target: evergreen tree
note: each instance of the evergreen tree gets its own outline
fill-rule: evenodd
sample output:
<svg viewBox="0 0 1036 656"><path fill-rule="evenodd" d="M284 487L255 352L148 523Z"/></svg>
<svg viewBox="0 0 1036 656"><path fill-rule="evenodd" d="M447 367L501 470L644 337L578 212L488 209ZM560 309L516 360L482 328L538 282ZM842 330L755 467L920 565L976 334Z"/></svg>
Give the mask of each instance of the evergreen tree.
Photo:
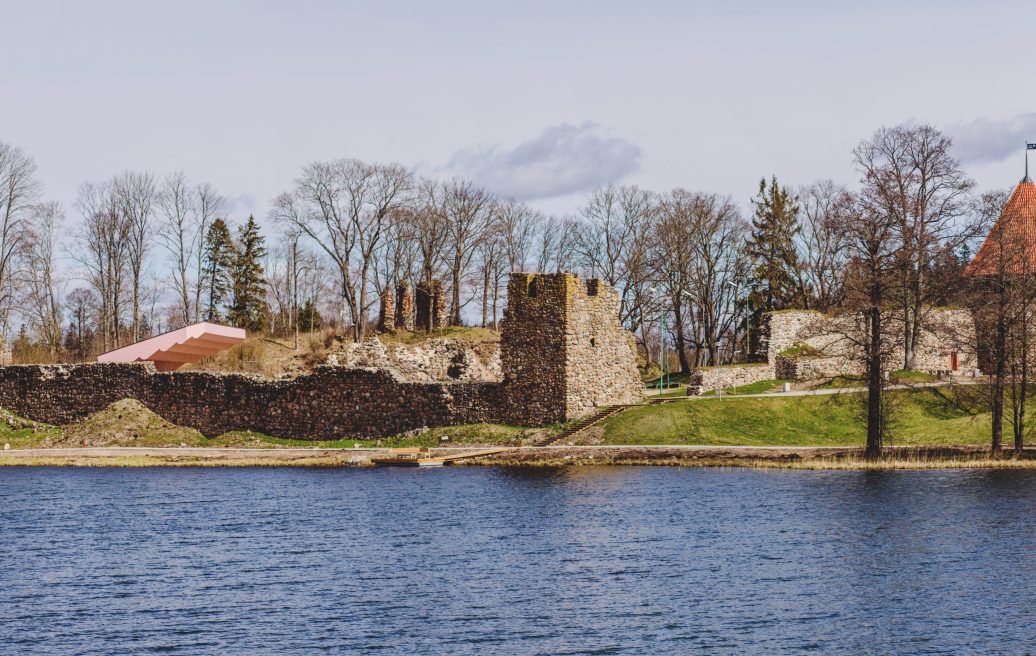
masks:
<svg viewBox="0 0 1036 656"><path fill-rule="evenodd" d="M305 332L311 332L320 329L322 326L323 320L317 309L313 299L309 297L299 310L298 319L299 328Z"/></svg>
<svg viewBox="0 0 1036 656"><path fill-rule="evenodd" d="M262 258L266 256L265 241L253 216L250 216L245 226L239 228L238 242L232 268L232 285L233 299L228 318L233 325L252 331L260 331L265 327L267 312L265 297L265 282Z"/></svg>
<svg viewBox="0 0 1036 656"><path fill-rule="evenodd" d="M759 193L752 202L755 210L752 222L752 234L748 244L748 254L752 257L754 266L753 297L753 307L757 312L779 310L797 306L808 307L808 300L800 288L796 273L799 265L794 240L800 229L798 223L799 205L797 196L791 193L787 187L780 187L775 175L768 187L765 178L760 180Z"/></svg>
<svg viewBox="0 0 1036 656"><path fill-rule="evenodd" d="M222 308L232 287L232 275L235 262L235 247L230 230L223 218L216 218L210 226L206 236L204 255L204 284L207 298L204 316L205 321L220 321Z"/></svg>

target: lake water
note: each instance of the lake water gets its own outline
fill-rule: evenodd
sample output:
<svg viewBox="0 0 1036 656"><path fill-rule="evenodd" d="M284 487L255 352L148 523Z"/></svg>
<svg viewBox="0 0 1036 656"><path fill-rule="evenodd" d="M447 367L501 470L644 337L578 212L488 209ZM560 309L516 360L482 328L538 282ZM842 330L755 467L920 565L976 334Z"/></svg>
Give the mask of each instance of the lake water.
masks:
<svg viewBox="0 0 1036 656"><path fill-rule="evenodd" d="M833 472L634 468L509 469L469 467L437 470L259 469L0 469L0 654L243 654L280 653L467 654L759 654L814 652L866 654L1030 653L1036 637L1036 471Z"/></svg>

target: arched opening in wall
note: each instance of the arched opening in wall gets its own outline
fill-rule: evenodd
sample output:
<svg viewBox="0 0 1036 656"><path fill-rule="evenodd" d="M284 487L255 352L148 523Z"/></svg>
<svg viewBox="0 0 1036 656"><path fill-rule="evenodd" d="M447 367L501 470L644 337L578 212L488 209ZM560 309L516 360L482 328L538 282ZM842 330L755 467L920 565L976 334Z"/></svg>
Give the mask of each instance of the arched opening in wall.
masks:
<svg viewBox="0 0 1036 656"><path fill-rule="evenodd" d="M595 348L596 346L596 338L592 337L590 339L590 346Z"/></svg>
<svg viewBox="0 0 1036 656"><path fill-rule="evenodd" d="M538 294L539 279L537 277L533 277L530 282L528 286L528 296L531 298L537 298Z"/></svg>
<svg viewBox="0 0 1036 656"><path fill-rule="evenodd" d="M600 286L600 279L593 278L587 281L587 290L588 296L594 296L598 295Z"/></svg>

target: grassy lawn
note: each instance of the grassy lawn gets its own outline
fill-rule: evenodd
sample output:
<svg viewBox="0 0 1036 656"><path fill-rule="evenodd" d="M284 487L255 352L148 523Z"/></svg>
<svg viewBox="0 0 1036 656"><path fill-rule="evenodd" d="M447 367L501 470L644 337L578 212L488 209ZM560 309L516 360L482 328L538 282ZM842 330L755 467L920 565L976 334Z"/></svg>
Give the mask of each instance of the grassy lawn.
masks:
<svg viewBox="0 0 1036 656"><path fill-rule="evenodd" d="M844 395L725 399L706 399L634 408L618 415L604 423L604 444L792 445L858 445L863 443L865 434L863 425L856 417L861 394ZM984 409L972 409L967 401L958 400L954 391L942 388L889 392L897 401L896 424L890 444L983 444L989 440L990 416Z"/></svg>
<svg viewBox="0 0 1036 656"><path fill-rule="evenodd" d="M750 395L763 394L782 391L784 383L792 381L780 380L764 380L754 382L746 385L734 387L723 387L723 394ZM701 395L705 397L718 395L715 390L711 390Z"/></svg>
<svg viewBox="0 0 1036 656"><path fill-rule="evenodd" d="M906 370L899 370L890 373L889 383L895 385L912 385L936 382L940 379L930 373ZM814 389L832 389L866 387L865 376L839 376L814 387Z"/></svg>

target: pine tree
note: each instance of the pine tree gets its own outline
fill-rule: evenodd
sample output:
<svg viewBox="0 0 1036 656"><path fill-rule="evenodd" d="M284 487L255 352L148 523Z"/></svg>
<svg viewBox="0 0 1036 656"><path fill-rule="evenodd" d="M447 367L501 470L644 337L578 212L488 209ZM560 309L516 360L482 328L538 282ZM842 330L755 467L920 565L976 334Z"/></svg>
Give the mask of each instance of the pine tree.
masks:
<svg viewBox="0 0 1036 656"><path fill-rule="evenodd" d="M798 305L808 305L808 300L802 292L797 281L798 259L793 238L799 233L798 216L799 212L798 197L791 193L787 187L781 187L774 175L768 188L765 178L760 180L758 196L752 201L755 208L752 224L753 230L748 245L748 253L754 261L753 283L755 302L753 306L758 311L769 311L785 309Z"/></svg>
<svg viewBox="0 0 1036 656"><path fill-rule="evenodd" d="M204 252L204 284L207 298L204 316L206 321L220 321L222 308L232 287L232 276L235 259L235 246L228 226L222 218L216 218L210 226L206 236L206 242Z"/></svg>
<svg viewBox="0 0 1036 656"><path fill-rule="evenodd" d="M312 298L308 298L299 311L297 320L299 324L299 328L305 332L311 332L321 328L323 321Z"/></svg>
<svg viewBox="0 0 1036 656"><path fill-rule="evenodd" d="M232 269L232 285L233 299L228 318L233 325L252 331L260 331L265 327L267 312L265 297L265 282L262 258L266 256L265 241L254 218L250 216L245 226L239 228L238 241Z"/></svg>

